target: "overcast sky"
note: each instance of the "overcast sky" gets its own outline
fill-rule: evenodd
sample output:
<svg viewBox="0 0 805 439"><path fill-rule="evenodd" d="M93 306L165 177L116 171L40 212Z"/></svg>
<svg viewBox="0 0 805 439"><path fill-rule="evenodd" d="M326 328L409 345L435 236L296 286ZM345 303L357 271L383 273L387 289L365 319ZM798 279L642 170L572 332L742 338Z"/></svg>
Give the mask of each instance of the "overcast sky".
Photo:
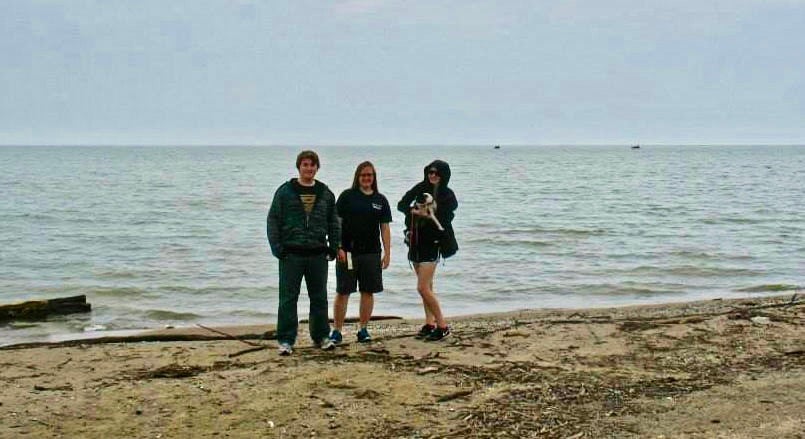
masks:
<svg viewBox="0 0 805 439"><path fill-rule="evenodd" d="M0 19L0 144L620 144L805 143L805 0L539 1L403 1L103 0L2 0Z"/></svg>

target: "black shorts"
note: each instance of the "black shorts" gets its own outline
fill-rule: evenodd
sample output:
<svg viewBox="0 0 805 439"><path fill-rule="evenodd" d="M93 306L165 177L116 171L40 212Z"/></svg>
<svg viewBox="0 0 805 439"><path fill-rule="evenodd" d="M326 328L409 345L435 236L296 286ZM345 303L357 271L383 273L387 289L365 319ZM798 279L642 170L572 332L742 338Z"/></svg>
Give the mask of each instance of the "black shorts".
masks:
<svg viewBox="0 0 805 439"><path fill-rule="evenodd" d="M336 278L337 282L336 293L346 295L359 290L366 293L380 293L383 289L381 255L377 253L369 254L351 254L352 258L353 269L348 271L346 263L336 263Z"/></svg>
<svg viewBox="0 0 805 439"><path fill-rule="evenodd" d="M434 263L438 261L440 257L440 250L438 242L422 242L409 248L408 259L413 263Z"/></svg>

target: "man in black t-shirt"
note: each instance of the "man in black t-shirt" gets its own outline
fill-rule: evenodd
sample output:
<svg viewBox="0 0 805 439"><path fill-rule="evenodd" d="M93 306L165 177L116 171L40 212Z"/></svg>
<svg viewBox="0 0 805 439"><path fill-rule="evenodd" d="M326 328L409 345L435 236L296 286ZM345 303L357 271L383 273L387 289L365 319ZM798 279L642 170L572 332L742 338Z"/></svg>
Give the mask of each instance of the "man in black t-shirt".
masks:
<svg viewBox="0 0 805 439"><path fill-rule="evenodd" d="M371 317L374 303L374 294L383 291L382 270L389 266L391 253L389 224L392 220L390 207L386 197L378 192L375 168L370 162L363 162L356 169L352 187L341 194L336 203L336 211L342 222L342 237L336 267L337 285L334 306L334 328L330 337L336 344L343 340L342 332L349 296L353 292L360 290L361 298L359 315L360 327L357 336L359 342L369 342L371 338L366 327Z"/></svg>

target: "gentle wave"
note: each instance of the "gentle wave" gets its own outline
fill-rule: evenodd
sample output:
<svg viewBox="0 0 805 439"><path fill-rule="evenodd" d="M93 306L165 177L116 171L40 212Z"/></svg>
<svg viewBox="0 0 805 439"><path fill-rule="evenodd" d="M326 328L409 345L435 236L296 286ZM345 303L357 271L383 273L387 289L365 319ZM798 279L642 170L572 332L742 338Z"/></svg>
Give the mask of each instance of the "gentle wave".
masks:
<svg viewBox="0 0 805 439"><path fill-rule="evenodd" d="M738 289L735 291L742 292L772 292L793 291L797 291L803 288L797 285L779 284L765 284L763 285L752 286Z"/></svg>
<svg viewBox="0 0 805 439"><path fill-rule="evenodd" d="M588 229L584 228L568 228L564 227L554 228L536 226L538 227L520 228L513 228L506 230L502 230L501 233L526 234L540 234L559 235L582 236L600 236L609 233L607 229L597 228Z"/></svg>
<svg viewBox="0 0 805 439"><path fill-rule="evenodd" d="M707 218L700 221L704 224L712 225L721 224L758 224L769 221L768 219L760 218L751 218L729 217L721 217L717 218Z"/></svg>
<svg viewBox="0 0 805 439"><path fill-rule="evenodd" d="M496 236L517 235L537 235L541 234L558 235L580 235L599 236L609 234L608 230L601 228L577 228L559 227L529 226L525 227L521 226L503 227L498 223L477 222L468 226L473 230L482 231L493 231Z"/></svg>
<svg viewBox="0 0 805 439"><path fill-rule="evenodd" d="M754 259L750 256L737 254L720 254L702 251L682 250L677 250L668 252L669 255L688 259L701 260L712 260L716 261L731 260L749 260Z"/></svg>
<svg viewBox="0 0 805 439"><path fill-rule="evenodd" d="M586 294L600 296L598 295L611 296L631 296L674 295L684 294L684 291L680 290L678 286L660 284L656 285L646 284L635 284L629 285L623 283L621 284L599 284L577 285L575 289Z"/></svg>
<svg viewBox="0 0 805 439"><path fill-rule="evenodd" d="M6 220L10 220L19 219L28 221L29 220L39 221L44 220L60 220L59 216L36 212L34 213L5 213L0 216L1 219Z"/></svg>
<svg viewBox="0 0 805 439"><path fill-rule="evenodd" d="M135 296L138 298L158 298L162 297L159 292L135 287L100 288L90 288L86 290L87 294L99 297L114 297Z"/></svg>
<svg viewBox="0 0 805 439"><path fill-rule="evenodd" d="M635 268L622 270L610 270L623 274L656 275L668 275L688 277L713 277L744 276L763 275L764 271L746 268L685 265L665 267L666 266L655 266L640 266Z"/></svg>
<svg viewBox="0 0 805 439"><path fill-rule="evenodd" d="M539 240L527 239L521 239L510 237L470 237L463 240L468 244L477 244L482 245L486 244L495 245L524 245L530 247L545 247L554 246L554 243Z"/></svg>
<svg viewBox="0 0 805 439"><path fill-rule="evenodd" d="M276 314L251 310L235 310L230 313L233 316L254 318L263 319L268 319L272 318L276 316Z"/></svg>
<svg viewBox="0 0 805 439"><path fill-rule="evenodd" d="M188 312L178 312L167 310L154 309L145 311L142 313L145 318L149 320L161 321L164 320L183 320L188 321L197 320L203 317L202 315Z"/></svg>
<svg viewBox="0 0 805 439"><path fill-rule="evenodd" d="M130 271L116 270L117 271L105 271L95 272L94 275L101 279L132 279L137 278L143 275L142 273Z"/></svg>

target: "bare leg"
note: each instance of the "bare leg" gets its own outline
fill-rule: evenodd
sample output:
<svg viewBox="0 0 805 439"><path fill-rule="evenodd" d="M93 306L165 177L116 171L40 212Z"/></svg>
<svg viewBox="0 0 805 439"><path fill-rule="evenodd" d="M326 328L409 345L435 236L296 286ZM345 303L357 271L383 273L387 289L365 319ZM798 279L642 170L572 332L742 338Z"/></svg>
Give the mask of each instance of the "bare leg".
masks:
<svg viewBox="0 0 805 439"><path fill-rule="evenodd" d="M333 307L333 312L334 326L337 331L342 332L349 298L349 295L336 294Z"/></svg>
<svg viewBox="0 0 805 439"><path fill-rule="evenodd" d="M424 299L423 300L423 307L425 314L425 323L432 326L435 326L436 320L433 314L428 307ZM420 265L415 263L414 268L417 275L418 290L419 290L420 276ZM431 291L433 291L432 284L432 279L431 282Z"/></svg>
<svg viewBox="0 0 805 439"><path fill-rule="evenodd" d="M417 289L423 301L423 305L425 309L426 317L426 323L431 324L435 323L438 326L443 328L447 325L442 314L441 308L432 286L436 268L436 264L419 264L417 271Z"/></svg>
<svg viewBox="0 0 805 439"><path fill-rule="evenodd" d="M371 317L373 309L374 302L372 293L361 292L360 308L359 313L360 323L360 327L362 328L366 327Z"/></svg>

